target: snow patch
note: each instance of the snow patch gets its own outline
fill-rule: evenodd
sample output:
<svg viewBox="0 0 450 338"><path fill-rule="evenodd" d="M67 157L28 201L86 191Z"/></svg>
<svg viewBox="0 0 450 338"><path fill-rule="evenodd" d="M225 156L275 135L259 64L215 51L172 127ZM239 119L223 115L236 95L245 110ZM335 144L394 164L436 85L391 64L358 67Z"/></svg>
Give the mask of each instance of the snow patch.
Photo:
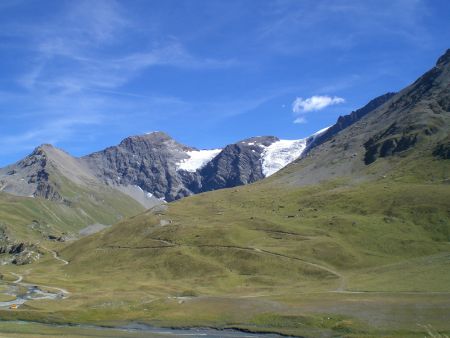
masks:
<svg viewBox="0 0 450 338"><path fill-rule="evenodd" d="M190 172L194 172L201 168L214 158L214 157L218 155L222 149L215 149L211 150L201 150L189 151L185 153L190 157L177 163L177 170L184 170Z"/></svg>
<svg viewBox="0 0 450 338"><path fill-rule="evenodd" d="M273 143L269 146L265 148L262 154L262 168L264 176L267 177L273 174L281 169L301 156L302 152L305 150L307 143L307 138L303 139L295 140L280 140Z"/></svg>
<svg viewBox="0 0 450 338"><path fill-rule="evenodd" d="M308 144L317 137L321 135L331 127L329 126L318 131L307 138L295 140L280 140L273 143L264 149L261 160L262 162L262 167L264 176L267 177L273 174L300 157L307 147Z"/></svg>
<svg viewBox="0 0 450 338"><path fill-rule="evenodd" d="M136 188L143 193L144 193L146 198L150 199L151 198L155 196L150 192L146 192L148 191L142 189L140 186L136 185L135 186Z"/></svg>
<svg viewBox="0 0 450 338"><path fill-rule="evenodd" d="M314 138L319 136L321 135L328 130L331 126L327 126L329 127L326 127L318 131L312 135L310 137Z"/></svg>

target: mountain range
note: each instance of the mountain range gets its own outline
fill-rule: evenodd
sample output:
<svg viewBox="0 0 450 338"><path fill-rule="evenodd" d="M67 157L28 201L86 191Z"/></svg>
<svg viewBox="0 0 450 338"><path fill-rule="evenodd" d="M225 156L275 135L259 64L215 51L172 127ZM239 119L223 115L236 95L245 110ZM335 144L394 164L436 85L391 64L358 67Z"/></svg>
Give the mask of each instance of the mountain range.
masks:
<svg viewBox="0 0 450 338"><path fill-rule="evenodd" d="M305 139L281 140L272 136L254 137L214 150L200 150L180 144L162 132L125 138L120 144L77 159L50 145L39 146L30 156L0 171L0 237L6 255L13 256L15 261L3 259L4 273L27 278L27 285L40 285L64 291L60 301L28 302L16 313L0 312L6 318L62 323L83 323L107 326L113 323L146 323L153 326L235 328L242 330L305 337L416 337L450 332L450 270L448 266L450 254L450 49L437 60L434 67L398 93L387 93L369 102L366 106L338 119L337 123ZM87 236L68 236L87 226L100 225Z"/></svg>
<svg viewBox="0 0 450 338"><path fill-rule="evenodd" d="M249 138L226 146L222 149L201 150L181 144L163 132L154 132L143 135L127 137L117 145L79 158L73 157L66 152L49 144L44 144L36 148L30 155L16 163L0 169L0 191L19 196L34 197L42 197L53 201L70 202L70 197L64 195L62 184L54 177L61 176L77 185L102 184L116 189L132 197L146 207L150 207L159 201L171 201L197 193L247 184L255 182L271 175L332 137L387 101L395 94L388 93L369 102L366 106L338 119L335 125L321 130L307 138L294 140L282 140L274 136L261 136Z"/></svg>

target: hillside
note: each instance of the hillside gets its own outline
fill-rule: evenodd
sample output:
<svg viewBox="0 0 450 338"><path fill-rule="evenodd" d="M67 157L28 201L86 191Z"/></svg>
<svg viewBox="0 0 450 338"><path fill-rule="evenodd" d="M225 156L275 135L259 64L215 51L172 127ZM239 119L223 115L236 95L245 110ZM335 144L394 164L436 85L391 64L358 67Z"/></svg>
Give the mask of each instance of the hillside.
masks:
<svg viewBox="0 0 450 338"><path fill-rule="evenodd" d="M389 93L373 100L361 109L339 118L336 124L303 139L283 140L273 136L252 137L226 146L222 149L200 150L181 144L163 132L155 132L126 138L118 145L78 158L49 144L40 145L29 155L16 163L0 169L0 198L3 202L0 222L2 234L0 252L14 254L1 257L5 262L15 261L18 255L29 257L20 263L32 262L30 257L39 258L41 253L35 244L40 241L59 241L72 240L110 225L125 217L159 204L202 192L238 186L255 182L270 176L335 135L386 102L393 94Z"/></svg>
<svg viewBox="0 0 450 338"><path fill-rule="evenodd" d="M31 156L19 163L17 167L9 168L7 178L3 180L3 190L10 192L10 189L19 189L33 196L27 197L18 196L5 192L0 192L0 254L0 262L5 263L26 264L38 259L47 253L45 247L59 246L65 242L74 240L82 236L89 229L99 229L145 210L142 205L127 195L100 183L93 178L82 176L83 172L75 168L69 179L66 173L62 173L57 165L47 154L47 150L38 148ZM15 180L14 184L10 186L11 178ZM23 170L17 170L18 166L23 166ZM16 186L16 181L24 183ZM52 148L49 152L58 152ZM65 161L65 170L69 167Z"/></svg>
<svg viewBox="0 0 450 338"><path fill-rule="evenodd" d="M312 149L307 155L273 175L254 184L200 194L154 208L123 221L104 231L72 243L58 253L69 263L63 266L57 260L47 259L36 264L26 278L33 283L67 287L73 295L60 302L29 302L16 313L0 312L8 318L111 324L135 321L160 326L196 326L229 327L310 337L360 337L387 336L410 337L450 333L450 272L448 268L450 253L450 162L448 158L450 106L450 51L446 52L432 69L412 84L323 143Z"/></svg>

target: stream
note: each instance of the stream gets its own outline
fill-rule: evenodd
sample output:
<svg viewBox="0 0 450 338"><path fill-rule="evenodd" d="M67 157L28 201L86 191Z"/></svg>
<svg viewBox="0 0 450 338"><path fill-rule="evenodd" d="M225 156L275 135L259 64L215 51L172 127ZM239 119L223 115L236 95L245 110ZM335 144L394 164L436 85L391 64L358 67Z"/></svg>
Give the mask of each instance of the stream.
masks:
<svg viewBox="0 0 450 338"><path fill-rule="evenodd" d="M30 300L55 299L60 299L64 297L64 294L60 293L54 293L40 289L37 285L31 285L23 283L11 284L6 286L5 290L1 291L0 293L6 295L15 297L15 299L10 301L0 302L0 309L9 308L14 305L18 307L23 304ZM21 292L19 287L25 288L27 292Z"/></svg>
<svg viewBox="0 0 450 338"><path fill-rule="evenodd" d="M239 329L225 329L221 330L212 328L164 328L136 323L131 323L127 325L118 327L106 327L100 326L79 324L75 325L63 324L47 324L23 321L0 321L0 323L6 323L23 326L32 325L37 325L41 327L62 329L66 330L75 329L86 330L100 332L104 332L106 338L109 333L124 333L131 334L131 338L135 334L140 337L143 335L150 337L154 335L158 336L181 337L189 336L193 337L218 338L253 338L257 337L272 338L281 337L280 335L268 333L253 333L237 330ZM61 299L66 297L66 291L62 289L55 289L59 292L51 292L43 290L39 286L21 282L23 278L17 274L18 280L8 283L0 283L3 287L0 292L2 294L15 297L15 300L0 302L0 310L17 308L31 300L55 299Z"/></svg>
<svg viewBox="0 0 450 338"><path fill-rule="evenodd" d="M247 332L236 329L228 329L200 328L168 328L156 327L144 324L132 323L125 326L115 327L109 327L81 324L53 324L22 321L0 321L1 326L2 323L16 325L22 327L27 326L32 326L36 328L54 329L60 329L67 330L67 334L71 334L70 330L86 330L90 337L93 332L97 332L101 335L94 335L97 337L107 337L111 334L122 334L126 333L128 337L151 337L155 336L160 337L192 337L215 338L276 338L287 337L276 334L268 333L255 333ZM0 334L2 332L0 326ZM39 333L38 330L34 333ZM81 332L77 331L78 335Z"/></svg>

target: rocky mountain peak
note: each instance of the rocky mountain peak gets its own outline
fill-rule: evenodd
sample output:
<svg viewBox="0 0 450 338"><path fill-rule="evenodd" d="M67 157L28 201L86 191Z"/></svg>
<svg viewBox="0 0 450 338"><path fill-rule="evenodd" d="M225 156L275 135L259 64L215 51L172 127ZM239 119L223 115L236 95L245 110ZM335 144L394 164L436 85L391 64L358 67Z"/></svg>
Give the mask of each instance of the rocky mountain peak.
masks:
<svg viewBox="0 0 450 338"><path fill-rule="evenodd" d="M28 156L32 156L39 155L37 156L44 155L50 150L54 148L53 145L49 144L41 144L33 150L33 152Z"/></svg>
<svg viewBox="0 0 450 338"><path fill-rule="evenodd" d="M163 142L171 140L173 140L173 138L171 136L164 132L160 131L156 131L152 132L146 133L142 135L133 136L130 138L134 138L142 140L146 140L154 142Z"/></svg>
<svg viewBox="0 0 450 338"><path fill-rule="evenodd" d="M167 134L162 132L153 132L147 134L130 136L124 139L120 142L119 146L126 146L133 143L135 144L142 143L152 143L156 144L166 142L173 139Z"/></svg>
<svg viewBox="0 0 450 338"><path fill-rule="evenodd" d="M34 156L44 156L50 159L53 157L58 156L70 156L67 152L62 149L55 147L54 145L45 143L40 145L33 150L33 151L29 156L29 157Z"/></svg>
<svg viewBox="0 0 450 338"><path fill-rule="evenodd" d="M65 151L50 144L42 144L34 149L34 151L24 159L18 162L19 166L22 165L28 166L32 163L40 162L40 164L43 168L48 166L50 163L54 166L59 168L63 170L63 171L69 167L73 167L74 168L78 167L78 160L73 157ZM83 176L91 176L83 172L85 171L80 169L82 168L72 169L72 176L79 176L79 174L86 174ZM74 173L78 171L78 174Z"/></svg>
<svg viewBox="0 0 450 338"><path fill-rule="evenodd" d="M166 133L157 131L159 132L153 132L141 135L137 135L128 137L121 141L118 147L123 148L129 151L139 154L145 152L147 152L152 149L157 149L164 148L171 149L169 148L185 151L195 150L194 148L188 147L179 143Z"/></svg>
<svg viewBox="0 0 450 338"><path fill-rule="evenodd" d="M238 144L243 145L262 145L267 147L268 146L275 142L281 140L277 137L273 136L255 136L257 137L252 137L247 139L241 140L243 141L238 142Z"/></svg>

